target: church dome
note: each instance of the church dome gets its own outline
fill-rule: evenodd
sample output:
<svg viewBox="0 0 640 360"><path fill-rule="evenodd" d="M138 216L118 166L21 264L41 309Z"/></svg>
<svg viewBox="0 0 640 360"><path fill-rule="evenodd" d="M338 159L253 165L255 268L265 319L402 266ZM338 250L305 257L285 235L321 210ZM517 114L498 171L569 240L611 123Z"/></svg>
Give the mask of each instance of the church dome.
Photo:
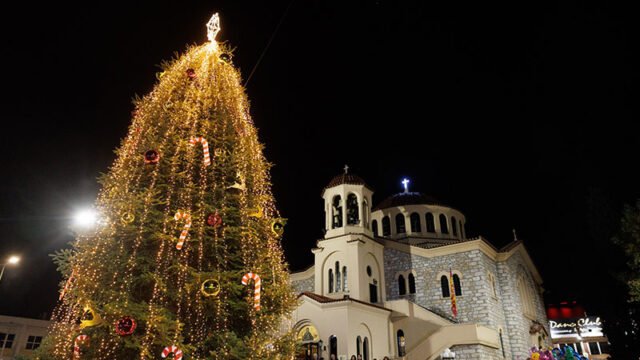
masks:
<svg viewBox="0 0 640 360"><path fill-rule="evenodd" d="M432 205L449 206L428 195L417 192L403 192L388 197L377 205L372 211L380 210L394 207L410 205Z"/></svg>
<svg viewBox="0 0 640 360"><path fill-rule="evenodd" d="M356 185L363 185L369 188L369 187L362 178L356 175L346 173L348 174L341 174L333 178L328 184L325 188L326 189L345 184Z"/></svg>

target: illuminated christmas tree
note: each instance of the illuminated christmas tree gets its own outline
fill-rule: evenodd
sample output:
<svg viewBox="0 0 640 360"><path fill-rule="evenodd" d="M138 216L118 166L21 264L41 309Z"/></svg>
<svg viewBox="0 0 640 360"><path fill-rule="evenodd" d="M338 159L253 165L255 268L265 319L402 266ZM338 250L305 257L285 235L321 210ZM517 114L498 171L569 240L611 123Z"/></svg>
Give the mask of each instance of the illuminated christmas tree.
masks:
<svg viewBox="0 0 640 360"><path fill-rule="evenodd" d="M285 220L279 218L270 189L269 165L263 156L239 73L232 65L229 50L214 39L220 28L217 13L207 25L210 43L189 48L185 54L163 66L164 71L158 74L159 81L151 93L135 102L132 123L109 172L101 178L102 189L95 204L100 220L96 229L78 236L71 252L59 253L58 260L64 279L51 333L39 351L40 359L182 359L255 359L290 358L295 344L289 333L282 334L280 325L295 304L280 243Z"/></svg>

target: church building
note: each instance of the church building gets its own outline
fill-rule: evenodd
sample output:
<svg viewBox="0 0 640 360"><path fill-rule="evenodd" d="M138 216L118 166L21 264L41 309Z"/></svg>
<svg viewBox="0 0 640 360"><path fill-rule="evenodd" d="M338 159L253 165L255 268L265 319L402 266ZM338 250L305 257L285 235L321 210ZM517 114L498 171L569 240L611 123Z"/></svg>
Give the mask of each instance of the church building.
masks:
<svg viewBox="0 0 640 360"><path fill-rule="evenodd" d="M515 240L506 247L498 249L482 237L468 238L465 229L466 217L462 212L422 193L408 191L407 180L404 192L391 196L372 208L373 192L363 179L346 172L333 178L323 191L326 233L311 250L315 257L314 265L306 270L291 274L292 285L298 293L298 306L293 315L293 325L301 345L298 359L351 359L351 355L364 360L402 359L419 360L439 359L445 349L451 349L457 359L526 359L531 346L549 346L548 323L542 298L542 279L523 243Z"/></svg>

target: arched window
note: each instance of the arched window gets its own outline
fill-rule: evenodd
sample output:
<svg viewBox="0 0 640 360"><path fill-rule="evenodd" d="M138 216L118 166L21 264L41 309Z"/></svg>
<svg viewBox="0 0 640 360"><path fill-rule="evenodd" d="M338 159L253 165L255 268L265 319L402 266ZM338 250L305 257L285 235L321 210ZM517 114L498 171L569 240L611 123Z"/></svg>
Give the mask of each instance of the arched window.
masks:
<svg viewBox="0 0 640 360"><path fill-rule="evenodd" d="M490 293L492 297L497 298L497 294L496 287L495 278L492 273L488 273L487 276L489 284L491 291Z"/></svg>
<svg viewBox="0 0 640 360"><path fill-rule="evenodd" d="M365 228L369 229L369 209L368 202L366 198L364 198L363 201L363 220Z"/></svg>
<svg viewBox="0 0 640 360"><path fill-rule="evenodd" d="M342 269L343 287L343 291L348 291L347 282L347 267L345 266L344 265Z"/></svg>
<svg viewBox="0 0 640 360"><path fill-rule="evenodd" d="M398 351L398 355L402 357L403 356L406 354L405 349L405 340L404 333L401 329L397 331L397 341Z"/></svg>
<svg viewBox="0 0 640 360"><path fill-rule="evenodd" d="M361 355L362 347L362 340L360 336L357 336L356 341L356 351L357 355Z"/></svg>
<svg viewBox="0 0 640 360"><path fill-rule="evenodd" d="M337 345L337 338L335 335L331 335L329 338L329 355L334 355L336 360L338 358Z"/></svg>
<svg viewBox="0 0 640 360"><path fill-rule="evenodd" d="M331 293L333 292L334 279L333 270L331 269L329 269L328 278L328 292Z"/></svg>
<svg viewBox="0 0 640 360"><path fill-rule="evenodd" d="M388 216L384 216L382 220L382 226L383 236L390 236L391 234L391 229L390 220Z"/></svg>
<svg viewBox="0 0 640 360"><path fill-rule="evenodd" d="M340 267L339 262L336 262L335 265L336 281L335 292L340 292L341 290L341 284Z"/></svg>
<svg viewBox="0 0 640 360"><path fill-rule="evenodd" d="M533 289L529 286L527 281L524 275L520 275L518 279L517 286L519 294L521 298L523 312L527 317L531 318L535 318L536 310L535 312L534 297L535 295Z"/></svg>
<svg viewBox="0 0 640 360"><path fill-rule="evenodd" d="M458 233L457 228L457 223L456 218L452 216L451 219L451 221L452 233L454 237L457 237Z"/></svg>
<svg viewBox="0 0 640 360"><path fill-rule="evenodd" d="M440 214L439 216L440 226L441 233L446 234L450 233L449 232L448 229L447 220L446 216L444 214Z"/></svg>
<svg viewBox="0 0 640 360"><path fill-rule="evenodd" d="M412 213L410 216L411 233L420 233L421 231L420 215L417 213Z"/></svg>
<svg viewBox="0 0 640 360"><path fill-rule="evenodd" d="M365 337L363 343L363 360L370 360L369 355L369 341L367 337Z"/></svg>
<svg viewBox="0 0 640 360"><path fill-rule="evenodd" d="M426 217L426 228L427 232L434 233L435 233L435 224L434 217L432 213L427 213L425 217Z"/></svg>
<svg viewBox="0 0 640 360"><path fill-rule="evenodd" d="M406 293L406 288L405 279L403 275L399 275L398 279L398 283L399 295L405 295Z"/></svg>
<svg viewBox="0 0 640 360"><path fill-rule="evenodd" d="M492 273L488 272L487 273L487 281L489 284L489 290L490 288L489 294L495 298L496 297L498 297L498 293L496 291L496 280Z"/></svg>
<svg viewBox="0 0 640 360"><path fill-rule="evenodd" d="M442 275L440 281L441 279L442 297L445 298L450 297L449 282L449 281L446 275Z"/></svg>
<svg viewBox="0 0 640 360"><path fill-rule="evenodd" d="M397 214L395 218L396 226L396 233L400 234L402 233L406 233L405 217L404 216L401 212L400 214Z"/></svg>
<svg viewBox="0 0 640 360"><path fill-rule="evenodd" d="M377 220L373 220L372 223L372 228L373 234L376 238L378 235L378 224Z"/></svg>
<svg viewBox="0 0 640 360"><path fill-rule="evenodd" d="M408 274L409 292L410 294L414 294L416 293L415 278L413 274L411 273Z"/></svg>
<svg viewBox="0 0 640 360"><path fill-rule="evenodd" d="M461 296L461 283L458 274L453 274L453 281L455 293L456 296Z"/></svg>
<svg viewBox="0 0 640 360"><path fill-rule="evenodd" d="M359 224L359 215L358 200L355 194L352 193L347 196L347 225L354 225Z"/></svg>
<svg viewBox="0 0 640 360"><path fill-rule="evenodd" d="M462 222L460 219L459 223L460 233L460 238L462 239L466 238L465 237L464 227Z"/></svg>
<svg viewBox="0 0 640 360"><path fill-rule="evenodd" d="M339 228L343 226L342 213L342 206L341 199L340 195L335 195L332 201L332 229L335 228Z"/></svg>

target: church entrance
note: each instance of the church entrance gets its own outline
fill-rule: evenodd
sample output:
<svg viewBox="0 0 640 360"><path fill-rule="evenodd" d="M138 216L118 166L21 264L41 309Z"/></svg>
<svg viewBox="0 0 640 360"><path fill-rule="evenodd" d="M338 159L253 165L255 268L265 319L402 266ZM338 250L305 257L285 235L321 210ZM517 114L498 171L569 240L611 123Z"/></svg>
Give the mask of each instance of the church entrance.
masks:
<svg viewBox="0 0 640 360"><path fill-rule="evenodd" d="M322 350L320 347L320 338L318 335L317 329L312 325L309 324L304 326L299 330L297 338L298 338L298 344L295 359L298 360L318 360L322 355Z"/></svg>
<svg viewBox="0 0 640 360"><path fill-rule="evenodd" d="M318 343L306 343L301 346L298 351L296 355L296 360L317 360L320 358L319 349Z"/></svg>

